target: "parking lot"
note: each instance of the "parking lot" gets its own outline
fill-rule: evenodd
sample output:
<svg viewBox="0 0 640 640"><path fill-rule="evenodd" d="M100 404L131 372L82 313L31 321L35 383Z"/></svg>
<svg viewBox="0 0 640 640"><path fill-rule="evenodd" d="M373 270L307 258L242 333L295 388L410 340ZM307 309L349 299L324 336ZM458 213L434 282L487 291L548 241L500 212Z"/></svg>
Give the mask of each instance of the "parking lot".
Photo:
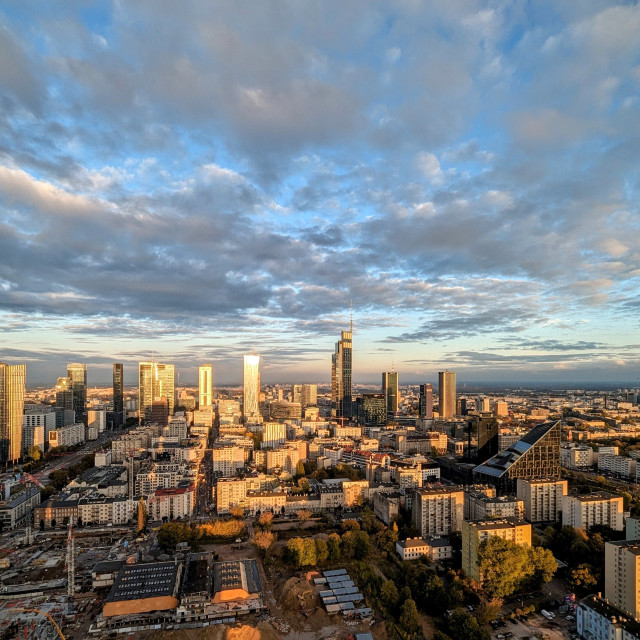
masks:
<svg viewBox="0 0 640 640"><path fill-rule="evenodd" d="M548 620L539 613L529 615L526 619L505 619L502 624L492 631L492 638L498 640L504 640L536 637L551 640L563 640L571 638L579 638L575 632L575 618L570 614L568 620L564 614L557 614L553 620Z"/></svg>

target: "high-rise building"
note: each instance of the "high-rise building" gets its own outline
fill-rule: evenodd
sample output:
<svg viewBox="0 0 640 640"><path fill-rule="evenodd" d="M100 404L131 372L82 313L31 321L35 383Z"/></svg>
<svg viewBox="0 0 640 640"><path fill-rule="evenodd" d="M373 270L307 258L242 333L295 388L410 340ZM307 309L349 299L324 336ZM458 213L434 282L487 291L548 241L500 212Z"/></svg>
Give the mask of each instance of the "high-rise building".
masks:
<svg viewBox="0 0 640 640"><path fill-rule="evenodd" d="M428 383L420 384L419 409L419 417L425 419L433 419L433 392L432 385Z"/></svg>
<svg viewBox="0 0 640 640"><path fill-rule="evenodd" d="M568 491L568 481L557 479L552 480L542 479L517 479L517 497L524 501L525 509L525 518L532 523L557 521L562 511L562 500Z"/></svg>
<svg viewBox="0 0 640 640"><path fill-rule="evenodd" d="M74 411L73 388L71 379L67 377L58 377L55 389L56 393L56 408L57 408L69 411Z"/></svg>
<svg viewBox="0 0 640 640"><path fill-rule="evenodd" d="M526 434L516 443L505 450L501 451L473 469L473 478L476 483L494 485L500 495L515 493L518 479L530 480L544 478L550 480L559 479L561 470L560 453L561 421L538 424Z"/></svg>
<svg viewBox="0 0 640 640"><path fill-rule="evenodd" d="M0 362L0 464L15 463L20 458L22 451L22 431L26 374L26 365L10 365Z"/></svg>
<svg viewBox="0 0 640 640"><path fill-rule="evenodd" d="M245 423L257 423L261 422L261 416L259 404L260 394L260 356L253 354L244 355L244 385L243 412Z"/></svg>
<svg viewBox="0 0 640 640"><path fill-rule="evenodd" d="M387 424L386 397L382 394L378 394L366 393L356 399L357 415L358 423L363 426L380 426Z"/></svg>
<svg viewBox="0 0 640 640"><path fill-rule="evenodd" d="M446 372L439 372L439 404L440 402L439 413L441 418L452 418L456 412L456 377L454 372L444 371Z"/></svg>
<svg viewBox="0 0 640 640"><path fill-rule="evenodd" d="M113 407L114 413L122 415L124 411L123 390L124 381L123 376L123 363L113 363Z"/></svg>
<svg viewBox="0 0 640 640"><path fill-rule="evenodd" d="M468 457L472 459L477 463L483 462L498 452L498 423L495 417L489 414L473 415L467 422L468 448Z"/></svg>
<svg viewBox="0 0 640 640"><path fill-rule="evenodd" d="M301 403L303 409L310 406L317 406L317 384L303 384L302 387L302 399Z"/></svg>
<svg viewBox="0 0 640 640"><path fill-rule="evenodd" d="M640 620L640 540L624 540L620 541L605 542L605 598L615 606L630 614L636 620Z"/></svg>
<svg viewBox="0 0 640 640"><path fill-rule="evenodd" d="M353 417L352 399L352 331L341 331L341 339L336 343L334 355L332 353L332 412L336 417L343 418L349 418Z"/></svg>
<svg viewBox="0 0 640 640"><path fill-rule="evenodd" d="M398 409L399 396L398 389L398 373L392 370L391 372L382 372L382 393L385 397L386 405L386 410L388 414L393 414L397 413Z"/></svg>
<svg viewBox="0 0 640 640"><path fill-rule="evenodd" d="M448 536L452 531L461 531L464 513L464 493L462 487L453 485L449 486L433 484L414 491L412 505L412 522L421 537L430 536Z"/></svg>
<svg viewBox="0 0 640 640"><path fill-rule="evenodd" d="M83 422L85 418L86 408L87 382L87 365L79 363L72 363L67 365L67 370L68 376L71 380L73 389L73 397L74 409L77 423Z"/></svg>
<svg viewBox="0 0 640 640"><path fill-rule="evenodd" d="M164 364L153 362L140 362L139 367L139 420L151 420L152 416L152 408L155 400L166 398L168 416L172 416L175 408L175 369L173 364Z"/></svg>
<svg viewBox="0 0 640 640"><path fill-rule="evenodd" d="M293 384L291 392L291 402L295 403L299 403L302 405L302 384Z"/></svg>
<svg viewBox="0 0 640 640"><path fill-rule="evenodd" d="M198 397L199 407L204 407L211 406L213 397L212 374L212 364L205 364L199 367L199 393Z"/></svg>

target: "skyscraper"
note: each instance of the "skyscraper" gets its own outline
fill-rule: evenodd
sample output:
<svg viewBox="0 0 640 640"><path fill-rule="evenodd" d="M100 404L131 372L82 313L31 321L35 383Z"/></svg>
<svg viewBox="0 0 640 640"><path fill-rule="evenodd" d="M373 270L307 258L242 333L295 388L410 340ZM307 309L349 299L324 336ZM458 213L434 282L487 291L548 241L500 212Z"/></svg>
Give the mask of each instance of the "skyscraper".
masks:
<svg viewBox="0 0 640 640"><path fill-rule="evenodd" d="M71 379L67 377L58 377L55 389L56 391L56 408L72 411L74 410L73 393L73 388Z"/></svg>
<svg viewBox="0 0 640 640"><path fill-rule="evenodd" d="M113 363L113 409L115 413L122 415L124 410L123 397L123 363Z"/></svg>
<svg viewBox="0 0 640 640"><path fill-rule="evenodd" d="M174 365L170 364L164 364L153 362L140 362L139 367L139 420L150 420L152 416L152 408L154 400L164 398L167 400L168 415L173 415L175 406L175 374Z"/></svg>
<svg viewBox="0 0 640 640"><path fill-rule="evenodd" d="M211 406L212 404L213 391L212 382L212 364L205 364L199 367L199 393L198 398L199 408Z"/></svg>
<svg viewBox="0 0 640 640"><path fill-rule="evenodd" d="M253 354L244 355L244 390L243 411L245 423L253 423L262 421L259 407L260 389L260 356Z"/></svg>
<svg viewBox="0 0 640 640"><path fill-rule="evenodd" d="M439 372L439 404L440 402L439 412L441 418L450 418L454 416L456 411L456 378L454 372L444 371L446 372Z"/></svg>
<svg viewBox="0 0 640 640"><path fill-rule="evenodd" d="M337 417L351 418L353 416L352 401L352 331L341 331L341 339L336 343L334 355L332 353L332 413Z"/></svg>
<svg viewBox="0 0 640 640"><path fill-rule="evenodd" d="M420 385L419 408L419 417L426 419L433 419L433 392L432 385L428 383Z"/></svg>
<svg viewBox="0 0 640 640"><path fill-rule="evenodd" d="M0 362L0 463L4 464L17 462L21 455L22 443L22 432L26 371L26 365L10 365Z"/></svg>
<svg viewBox="0 0 640 640"><path fill-rule="evenodd" d="M303 384L302 387L302 401L301 403L303 408L310 406L317 406L317 384Z"/></svg>
<svg viewBox="0 0 640 640"><path fill-rule="evenodd" d="M72 380L74 409L77 423L83 422L86 409L87 379L87 368L85 364L75 363L67 364L68 377Z"/></svg>
<svg viewBox="0 0 640 640"><path fill-rule="evenodd" d="M385 397L386 405L387 414L395 414L398 410L399 395L398 390L398 373L392 370L391 372L382 372L382 393Z"/></svg>

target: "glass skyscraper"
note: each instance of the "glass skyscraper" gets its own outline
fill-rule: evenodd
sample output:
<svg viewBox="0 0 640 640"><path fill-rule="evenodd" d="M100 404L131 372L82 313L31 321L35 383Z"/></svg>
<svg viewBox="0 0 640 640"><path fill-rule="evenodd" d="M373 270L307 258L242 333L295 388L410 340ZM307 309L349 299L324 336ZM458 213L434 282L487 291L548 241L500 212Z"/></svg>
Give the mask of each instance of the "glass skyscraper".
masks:
<svg viewBox="0 0 640 640"><path fill-rule="evenodd" d="M212 364L205 364L199 367L199 389L198 402L199 408L212 405Z"/></svg>
<svg viewBox="0 0 640 640"><path fill-rule="evenodd" d="M4 464L17 462L21 455L26 371L26 365L10 365L0 362L0 463Z"/></svg>
<svg viewBox="0 0 640 640"><path fill-rule="evenodd" d="M336 343L334 355L332 353L332 412L335 417L344 418L353 418L352 395L352 331L341 331L341 339Z"/></svg>
<svg viewBox="0 0 640 640"><path fill-rule="evenodd" d="M67 364L67 370L68 376L71 380L73 391L73 399L76 423L83 422L86 411L87 379L87 365L78 363Z"/></svg>
<svg viewBox="0 0 640 640"><path fill-rule="evenodd" d="M244 365L243 388L244 393L243 400L243 411L245 423L260 423L262 418L259 407L260 389L260 356L254 354L244 355Z"/></svg>
<svg viewBox="0 0 640 640"><path fill-rule="evenodd" d="M173 416L175 405L175 372L173 364L164 364L153 362L140 362L139 367L139 420L151 420L154 400L158 400L165 398L167 402L168 416Z"/></svg>
<svg viewBox="0 0 640 640"><path fill-rule="evenodd" d="M399 397L398 388L398 373L392 370L391 372L382 372L382 393L385 397L386 405L386 410L388 414L395 414L398 410Z"/></svg>
<svg viewBox="0 0 640 640"><path fill-rule="evenodd" d="M440 401L439 413L441 418L453 418L456 412L456 376L454 372L444 371L446 372L439 372L439 403Z"/></svg>

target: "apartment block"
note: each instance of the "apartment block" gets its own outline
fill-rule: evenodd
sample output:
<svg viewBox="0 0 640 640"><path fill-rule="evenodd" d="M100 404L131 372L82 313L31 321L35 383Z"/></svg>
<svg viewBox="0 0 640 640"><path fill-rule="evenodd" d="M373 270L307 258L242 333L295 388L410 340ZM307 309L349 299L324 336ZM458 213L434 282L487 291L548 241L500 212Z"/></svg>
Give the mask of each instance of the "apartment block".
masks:
<svg viewBox="0 0 640 640"><path fill-rule="evenodd" d="M412 520L421 537L430 536L447 536L453 531L460 531L462 526L464 511L464 493L461 487L455 486L433 485L414 491L412 503Z"/></svg>
<svg viewBox="0 0 640 640"><path fill-rule="evenodd" d="M540 522L553 522L557 521L562 510L562 498L568 494L568 484L567 480L545 479L517 479L516 496L524 502L524 516L526 520L533 523Z"/></svg>
<svg viewBox="0 0 640 640"><path fill-rule="evenodd" d="M636 620L640 619L640 540L630 541L624 540L605 543L605 597L610 603L626 612Z"/></svg>
<svg viewBox="0 0 640 640"><path fill-rule="evenodd" d="M586 531L594 525L606 525L617 531L622 531L624 527L623 514L623 498L606 492L596 492L589 494L563 496L562 507L562 524Z"/></svg>
<svg viewBox="0 0 640 640"><path fill-rule="evenodd" d="M220 478L216 485L216 510L219 515L229 513L230 509L234 507L240 506L244 507L246 503L247 488L247 484L246 480L239 478Z"/></svg>

